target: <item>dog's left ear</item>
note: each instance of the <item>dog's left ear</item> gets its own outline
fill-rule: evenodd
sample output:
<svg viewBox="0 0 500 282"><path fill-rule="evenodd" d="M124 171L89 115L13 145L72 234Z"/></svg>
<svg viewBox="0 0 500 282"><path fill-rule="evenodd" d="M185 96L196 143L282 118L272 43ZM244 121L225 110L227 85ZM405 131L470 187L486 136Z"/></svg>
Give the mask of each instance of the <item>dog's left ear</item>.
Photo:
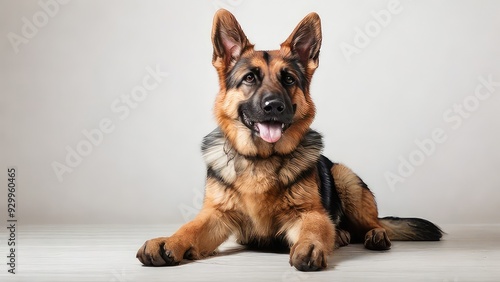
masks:
<svg viewBox="0 0 500 282"><path fill-rule="evenodd" d="M306 69L307 72L312 75L309 71L313 71L318 67L319 61L319 54L322 40L321 23L319 15L313 12L309 14L300 22L286 41L281 44L281 51L286 54L290 52L297 55L301 63Z"/></svg>
<svg viewBox="0 0 500 282"><path fill-rule="evenodd" d="M218 68L221 67L228 67L238 59L245 50L247 48L254 46L250 43L247 38L233 14L226 10L221 9L216 12L214 17L212 31L212 41L214 50L213 55L213 65Z"/></svg>

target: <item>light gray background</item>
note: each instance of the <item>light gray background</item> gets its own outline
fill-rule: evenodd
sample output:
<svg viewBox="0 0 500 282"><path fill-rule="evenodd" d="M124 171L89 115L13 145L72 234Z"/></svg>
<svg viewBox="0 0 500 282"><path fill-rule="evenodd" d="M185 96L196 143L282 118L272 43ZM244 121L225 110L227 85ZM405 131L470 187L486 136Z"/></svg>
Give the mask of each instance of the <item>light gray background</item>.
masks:
<svg viewBox="0 0 500 282"><path fill-rule="evenodd" d="M6 219L6 167L14 165L18 170L18 219L24 224L63 223L181 223L192 217L200 205L204 183L204 167L199 148L202 137L214 128L212 103L218 90L216 73L211 65L212 49L210 35L213 15L217 8L225 7L233 11L250 40L260 49L276 49L308 12L315 11L321 15L324 37L319 67L311 89L319 112L313 127L324 134L325 154L335 161L347 164L360 175L376 194L381 215L415 216L426 217L438 223L500 223L500 110L500 86L494 86L490 97L482 101L456 129L442 118L453 106L470 100L482 77L500 83L500 1L400 1L401 10L349 61L340 48L342 43L353 45L358 28L363 30L375 22L373 14L387 8L389 1L260 1L238 0L182 1L74 1L58 6L58 10L16 53L8 37L11 32L21 36L25 18L30 21L43 10L37 1L0 1L0 120L1 124L0 155L0 215ZM115 127L74 169L59 181L52 167L53 162L65 163L67 145L74 149L85 137L81 131L96 129L104 118L109 118ZM111 108L113 101L141 84L149 66L170 74L123 120ZM409 176L391 188L384 176L388 171L397 173L402 158L407 159L419 149L414 140L430 139L435 128L440 128L448 139L437 146Z"/></svg>

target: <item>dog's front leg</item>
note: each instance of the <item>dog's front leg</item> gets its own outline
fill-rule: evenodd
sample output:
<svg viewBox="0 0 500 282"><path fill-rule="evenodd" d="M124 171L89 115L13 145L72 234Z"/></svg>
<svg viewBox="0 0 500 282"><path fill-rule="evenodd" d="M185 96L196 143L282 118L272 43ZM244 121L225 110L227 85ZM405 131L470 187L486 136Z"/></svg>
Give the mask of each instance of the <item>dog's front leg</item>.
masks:
<svg viewBox="0 0 500 282"><path fill-rule="evenodd" d="M290 252L290 265L301 271L316 271L327 267L327 256L333 251L334 247L335 230L334 225L325 212L320 210L301 213L301 218L294 224L294 228L290 229L288 238L291 239L293 245Z"/></svg>
<svg viewBox="0 0 500 282"><path fill-rule="evenodd" d="M213 254L216 248L227 239L230 234L230 230L222 224L219 212L216 209L204 207L194 220L184 225L170 237L162 237L156 238L146 241L138 251L136 256L145 266L155 266L178 265L183 258L190 259L199 259Z"/></svg>

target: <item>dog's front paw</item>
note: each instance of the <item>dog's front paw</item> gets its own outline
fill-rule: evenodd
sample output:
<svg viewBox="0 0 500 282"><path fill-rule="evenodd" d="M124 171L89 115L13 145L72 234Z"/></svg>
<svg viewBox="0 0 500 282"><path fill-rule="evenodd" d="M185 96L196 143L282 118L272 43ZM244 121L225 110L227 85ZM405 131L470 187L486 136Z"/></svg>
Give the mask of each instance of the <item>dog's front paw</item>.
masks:
<svg viewBox="0 0 500 282"><path fill-rule="evenodd" d="M290 253L290 265L301 271L313 271L320 270L326 268L327 264L327 255L328 251L318 242L306 241L298 242L292 246Z"/></svg>
<svg viewBox="0 0 500 282"><path fill-rule="evenodd" d="M143 265L148 266L167 266L178 265L183 258L184 254L186 250L177 244L176 244L168 237L161 237L146 241L143 245L138 251L136 256Z"/></svg>

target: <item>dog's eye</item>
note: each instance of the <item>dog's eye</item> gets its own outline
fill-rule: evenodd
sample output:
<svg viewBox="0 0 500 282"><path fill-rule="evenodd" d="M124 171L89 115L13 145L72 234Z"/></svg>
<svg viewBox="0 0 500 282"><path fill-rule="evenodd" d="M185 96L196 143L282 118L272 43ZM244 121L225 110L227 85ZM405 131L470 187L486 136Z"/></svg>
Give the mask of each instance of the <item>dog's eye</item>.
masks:
<svg viewBox="0 0 500 282"><path fill-rule="evenodd" d="M284 84L289 86L294 84L295 83L295 79L290 75L284 75L282 80Z"/></svg>
<svg viewBox="0 0 500 282"><path fill-rule="evenodd" d="M244 82L247 84L254 84L256 79L254 73L250 73L246 74L244 78Z"/></svg>

